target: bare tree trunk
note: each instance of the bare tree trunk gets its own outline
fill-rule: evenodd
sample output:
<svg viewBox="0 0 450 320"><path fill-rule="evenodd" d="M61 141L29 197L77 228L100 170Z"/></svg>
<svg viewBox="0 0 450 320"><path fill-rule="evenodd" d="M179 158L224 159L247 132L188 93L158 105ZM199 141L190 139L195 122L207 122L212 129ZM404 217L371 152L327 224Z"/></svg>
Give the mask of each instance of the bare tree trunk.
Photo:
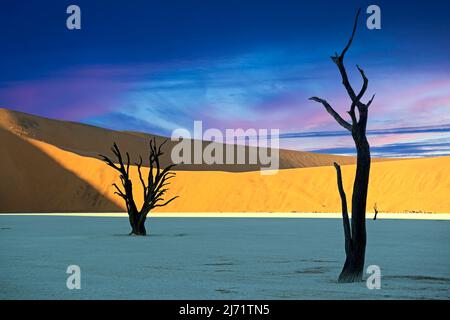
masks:
<svg viewBox="0 0 450 320"><path fill-rule="evenodd" d="M129 212L129 220L131 228L131 233L130 231L129 235L139 235L138 224L138 213L136 212Z"/></svg>
<svg viewBox="0 0 450 320"><path fill-rule="evenodd" d="M368 185L370 169L370 151L368 142L365 137L361 140L354 140L357 145L357 166L355 179L353 188L352 205L352 213L351 226L352 224L351 248L350 252L346 253L346 260L338 280L340 282L354 282L361 281L364 269L366 242L366 202L368 190Z"/></svg>
<svg viewBox="0 0 450 320"><path fill-rule="evenodd" d="M134 234L136 235L140 235L144 236L147 235L147 231L145 225L146 217L146 213L144 218L144 214L141 214L137 216L135 224L135 230L136 230Z"/></svg>
<svg viewBox="0 0 450 320"><path fill-rule="evenodd" d="M147 231L145 227L145 223L147 215L146 213L141 213L137 211L137 208L134 212L133 210L129 212L129 217L130 225L132 229L129 235L136 235L143 236L147 235Z"/></svg>

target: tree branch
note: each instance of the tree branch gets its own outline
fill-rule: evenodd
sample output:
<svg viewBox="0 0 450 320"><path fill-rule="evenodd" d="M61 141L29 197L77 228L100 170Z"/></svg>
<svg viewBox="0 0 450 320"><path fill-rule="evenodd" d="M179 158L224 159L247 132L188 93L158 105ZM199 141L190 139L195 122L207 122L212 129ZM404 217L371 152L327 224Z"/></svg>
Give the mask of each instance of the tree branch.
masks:
<svg viewBox="0 0 450 320"><path fill-rule="evenodd" d="M139 177L140 180L143 188L143 196L144 202L147 196L147 187L144 182L141 170L142 165L143 161L142 157L140 156L139 155L140 161L139 163L134 163L137 165Z"/></svg>
<svg viewBox="0 0 450 320"><path fill-rule="evenodd" d="M347 72L344 65L344 58L346 53L350 47L353 41L356 32L358 20L360 15L361 9L359 8L356 15L352 32L351 36L348 42L343 50L339 56L336 52L336 55L331 57L332 61L336 64L341 75L342 83L348 94L353 103L355 101L355 106L362 107L360 100L364 94L367 88L368 82L363 70L358 66L357 67L361 74L363 78L363 87L358 95L356 95L349 81L348 77Z"/></svg>
<svg viewBox="0 0 450 320"><path fill-rule="evenodd" d="M345 242L345 248L346 254L348 257L351 251L351 240L352 242L351 235L350 223L349 221L347 205L346 197L342 182L342 177L340 165L335 162L334 161L334 165L336 169L337 175L337 181L339 193L341 198L342 208L343 226L344 230Z"/></svg>
<svg viewBox="0 0 450 320"><path fill-rule="evenodd" d="M326 100L316 97L312 97L308 99L319 103L320 103L324 106L326 110L341 126L350 131L352 130L352 125L343 119L331 106Z"/></svg>
<svg viewBox="0 0 450 320"><path fill-rule="evenodd" d="M366 103L367 108L371 105L375 97L375 94L373 94L372 98L371 98L367 104Z"/></svg>
<svg viewBox="0 0 450 320"><path fill-rule="evenodd" d="M107 156L99 154L99 155L102 159L101 160L105 162L108 166L110 166L116 170L120 172L120 168L115 165Z"/></svg>
<svg viewBox="0 0 450 320"><path fill-rule="evenodd" d="M340 57L344 58L346 52L347 52L351 45L356 32L357 26L358 21L361 10L361 8L359 8L356 15L352 32L352 34L346 46L343 50L340 56Z"/></svg>
<svg viewBox="0 0 450 320"><path fill-rule="evenodd" d="M156 204L152 207L161 207L165 206L180 196L176 196L174 197L162 204Z"/></svg>
<svg viewBox="0 0 450 320"><path fill-rule="evenodd" d="M158 155L163 155L163 151L162 153L161 149L168 140L169 139L165 139L160 145L158 149Z"/></svg>
<svg viewBox="0 0 450 320"><path fill-rule="evenodd" d="M357 64L357 68L360 73L362 78L363 78L363 84L361 89L358 95L356 100L358 101L362 98L366 91L368 86L368 79L365 74L364 70L358 65Z"/></svg>
<svg viewBox="0 0 450 320"><path fill-rule="evenodd" d="M126 152L127 160L127 162L126 173L128 177L129 175L130 159L130 156L128 152Z"/></svg>

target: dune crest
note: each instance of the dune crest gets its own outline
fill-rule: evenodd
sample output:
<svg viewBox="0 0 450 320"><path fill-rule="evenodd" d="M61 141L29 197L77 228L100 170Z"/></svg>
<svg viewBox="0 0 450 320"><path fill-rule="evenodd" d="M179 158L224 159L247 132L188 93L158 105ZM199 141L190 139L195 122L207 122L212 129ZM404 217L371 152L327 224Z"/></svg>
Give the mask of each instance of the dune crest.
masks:
<svg viewBox="0 0 450 320"><path fill-rule="evenodd" d="M145 160L148 149L149 138L156 137L158 145L167 138L160 136L137 132L108 130L103 128L72 122L50 119L15 111L0 108L0 127L23 137L30 138L47 143L80 155L97 158L99 153L113 156L110 150L111 145L115 142L120 146L121 150L129 151L132 156L142 155ZM325 166L332 165L335 160L344 165L355 163L354 157L321 154L281 149L280 154L280 169ZM177 166L177 170L223 171L236 172L259 171L262 164L228 164L198 165L182 164ZM165 147L166 152L162 159L162 164L170 162L170 151L176 142L168 141ZM203 142L203 149L209 142Z"/></svg>

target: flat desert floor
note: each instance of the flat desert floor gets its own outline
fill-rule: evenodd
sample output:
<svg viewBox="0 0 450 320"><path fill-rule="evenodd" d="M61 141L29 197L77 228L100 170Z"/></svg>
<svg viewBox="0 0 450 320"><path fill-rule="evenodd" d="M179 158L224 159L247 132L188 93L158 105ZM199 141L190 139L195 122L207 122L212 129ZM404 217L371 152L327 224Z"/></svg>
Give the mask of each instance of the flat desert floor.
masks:
<svg viewBox="0 0 450 320"><path fill-rule="evenodd" d="M129 230L126 218L96 217L0 216L0 299L398 299L450 299L450 221L420 220L368 220L368 241L366 265L379 265L382 275L381 290L369 290L364 282L353 284L337 284L336 280L344 261L343 235L340 219L293 219L197 218L152 218L148 221L149 237L130 237L126 235ZM66 286L68 265L78 265L81 269L81 290L68 290Z"/></svg>

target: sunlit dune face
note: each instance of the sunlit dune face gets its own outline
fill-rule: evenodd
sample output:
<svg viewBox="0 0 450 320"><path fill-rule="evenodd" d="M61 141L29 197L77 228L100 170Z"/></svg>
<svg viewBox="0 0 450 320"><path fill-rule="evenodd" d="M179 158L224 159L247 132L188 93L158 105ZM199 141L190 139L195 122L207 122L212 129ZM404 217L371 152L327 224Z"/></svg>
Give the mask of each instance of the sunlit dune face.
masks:
<svg viewBox="0 0 450 320"><path fill-rule="evenodd" d="M258 171L239 173L212 171L178 171L176 177L170 186L167 197L177 195L181 197L166 207L158 208L158 212L339 212L341 208L340 198L336 190L336 173L332 166L322 167L280 170L277 174L270 176L261 175ZM53 163L52 167L41 166L42 171L37 171L31 166L21 168L5 165L0 166L0 176L5 177L15 176L14 187L5 188L2 192L2 209L12 211L17 210L39 212L54 211L61 212L70 211L85 212L125 210L122 199L113 194L114 190L111 186L113 182L120 184L118 174L98 159L80 156L68 151L62 150L49 144L26 138L22 138L22 144L30 145L17 150L10 148L11 152L0 158L1 162L9 164L19 152L26 158L29 151L42 153L42 158ZM371 212L374 202L381 212L448 212L450 208L450 200L448 196L450 183L448 172L450 168L450 157L438 158L374 162L371 169L370 190L367 209ZM54 169L47 171L54 174L56 169L66 174L56 177L51 184L41 184L39 189L26 182L37 181L47 168ZM351 194L355 169L354 165L342 166L344 185L347 193ZM135 187L136 200L139 205L142 201L142 190L140 184L136 182ZM137 169L133 165L130 172L132 181L139 181ZM57 188L58 192L48 193L53 188ZM39 201L50 197L53 201ZM1 136L5 140L13 135ZM148 172L146 167L143 174Z"/></svg>

